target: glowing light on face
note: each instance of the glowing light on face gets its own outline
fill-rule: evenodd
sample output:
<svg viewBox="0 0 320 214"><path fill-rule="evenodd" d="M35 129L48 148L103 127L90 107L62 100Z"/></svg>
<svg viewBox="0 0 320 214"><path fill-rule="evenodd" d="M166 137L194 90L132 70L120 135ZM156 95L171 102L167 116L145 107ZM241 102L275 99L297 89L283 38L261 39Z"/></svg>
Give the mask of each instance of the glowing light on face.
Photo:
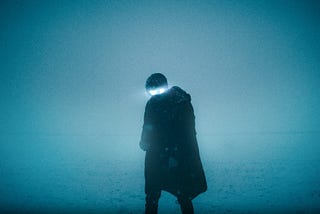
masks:
<svg viewBox="0 0 320 214"><path fill-rule="evenodd" d="M155 88L157 89L153 89L148 91L151 96L152 94L152 96L164 93L166 90L166 88Z"/></svg>

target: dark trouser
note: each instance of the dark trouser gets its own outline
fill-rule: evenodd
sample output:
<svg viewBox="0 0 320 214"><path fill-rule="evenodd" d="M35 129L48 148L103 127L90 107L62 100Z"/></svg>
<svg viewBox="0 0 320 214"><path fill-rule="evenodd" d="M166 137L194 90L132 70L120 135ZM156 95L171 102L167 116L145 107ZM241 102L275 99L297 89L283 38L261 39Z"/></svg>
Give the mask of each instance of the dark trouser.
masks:
<svg viewBox="0 0 320 214"><path fill-rule="evenodd" d="M147 194L146 197L145 213L148 214L157 214L158 208L158 202L161 195L161 191L154 191ZM178 199L178 201L180 205L182 214L193 214L194 212L192 201L188 198L183 196L179 196Z"/></svg>

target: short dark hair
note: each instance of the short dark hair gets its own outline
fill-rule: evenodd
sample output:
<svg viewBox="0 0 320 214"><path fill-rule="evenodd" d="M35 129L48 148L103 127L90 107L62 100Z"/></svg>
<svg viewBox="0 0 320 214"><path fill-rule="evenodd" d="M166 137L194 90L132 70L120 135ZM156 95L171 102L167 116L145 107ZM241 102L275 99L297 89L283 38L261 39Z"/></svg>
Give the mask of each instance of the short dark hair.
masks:
<svg viewBox="0 0 320 214"><path fill-rule="evenodd" d="M149 89L161 87L165 86L166 87L168 86L167 79L163 74L159 73L155 73L150 76L149 76L147 80L146 79L145 88L148 90Z"/></svg>

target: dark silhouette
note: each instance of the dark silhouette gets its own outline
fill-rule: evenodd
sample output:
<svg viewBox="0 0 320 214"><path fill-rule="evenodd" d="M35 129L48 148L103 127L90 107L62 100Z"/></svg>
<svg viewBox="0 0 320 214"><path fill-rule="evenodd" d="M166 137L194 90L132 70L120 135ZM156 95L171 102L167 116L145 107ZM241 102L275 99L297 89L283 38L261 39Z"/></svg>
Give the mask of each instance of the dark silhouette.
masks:
<svg viewBox="0 0 320 214"><path fill-rule="evenodd" d="M163 74L155 73L150 76L146 82L146 89L149 94L153 95L146 104L143 129L140 144L141 149L146 151L145 164L145 173L146 213L157 213L158 207L158 202L162 189L176 196L180 204L182 213L193 213L192 199L207 190L207 184L200 158L196 136L194 114L190 95L180 88L176 86L169 89L166 78Z"/></svg>

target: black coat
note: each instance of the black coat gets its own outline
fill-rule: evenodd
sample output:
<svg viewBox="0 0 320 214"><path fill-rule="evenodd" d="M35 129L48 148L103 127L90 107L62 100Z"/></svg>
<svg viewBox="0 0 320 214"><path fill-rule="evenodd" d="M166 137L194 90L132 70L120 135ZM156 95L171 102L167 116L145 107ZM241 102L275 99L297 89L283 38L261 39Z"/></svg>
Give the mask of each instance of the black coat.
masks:
<svg viewBox="0 0 320 214"><path fill-rule="evenodd" d="M170 192L176 196L183 195L192 199L207 189L207 184L199 154L195 128L195 119L190 95L180 88L175 86L163 94L152 96L147 103L144 116L144 122L140 145L141 148L146 151L145 164L145 193L155 190L164 190Z"/></svg>

